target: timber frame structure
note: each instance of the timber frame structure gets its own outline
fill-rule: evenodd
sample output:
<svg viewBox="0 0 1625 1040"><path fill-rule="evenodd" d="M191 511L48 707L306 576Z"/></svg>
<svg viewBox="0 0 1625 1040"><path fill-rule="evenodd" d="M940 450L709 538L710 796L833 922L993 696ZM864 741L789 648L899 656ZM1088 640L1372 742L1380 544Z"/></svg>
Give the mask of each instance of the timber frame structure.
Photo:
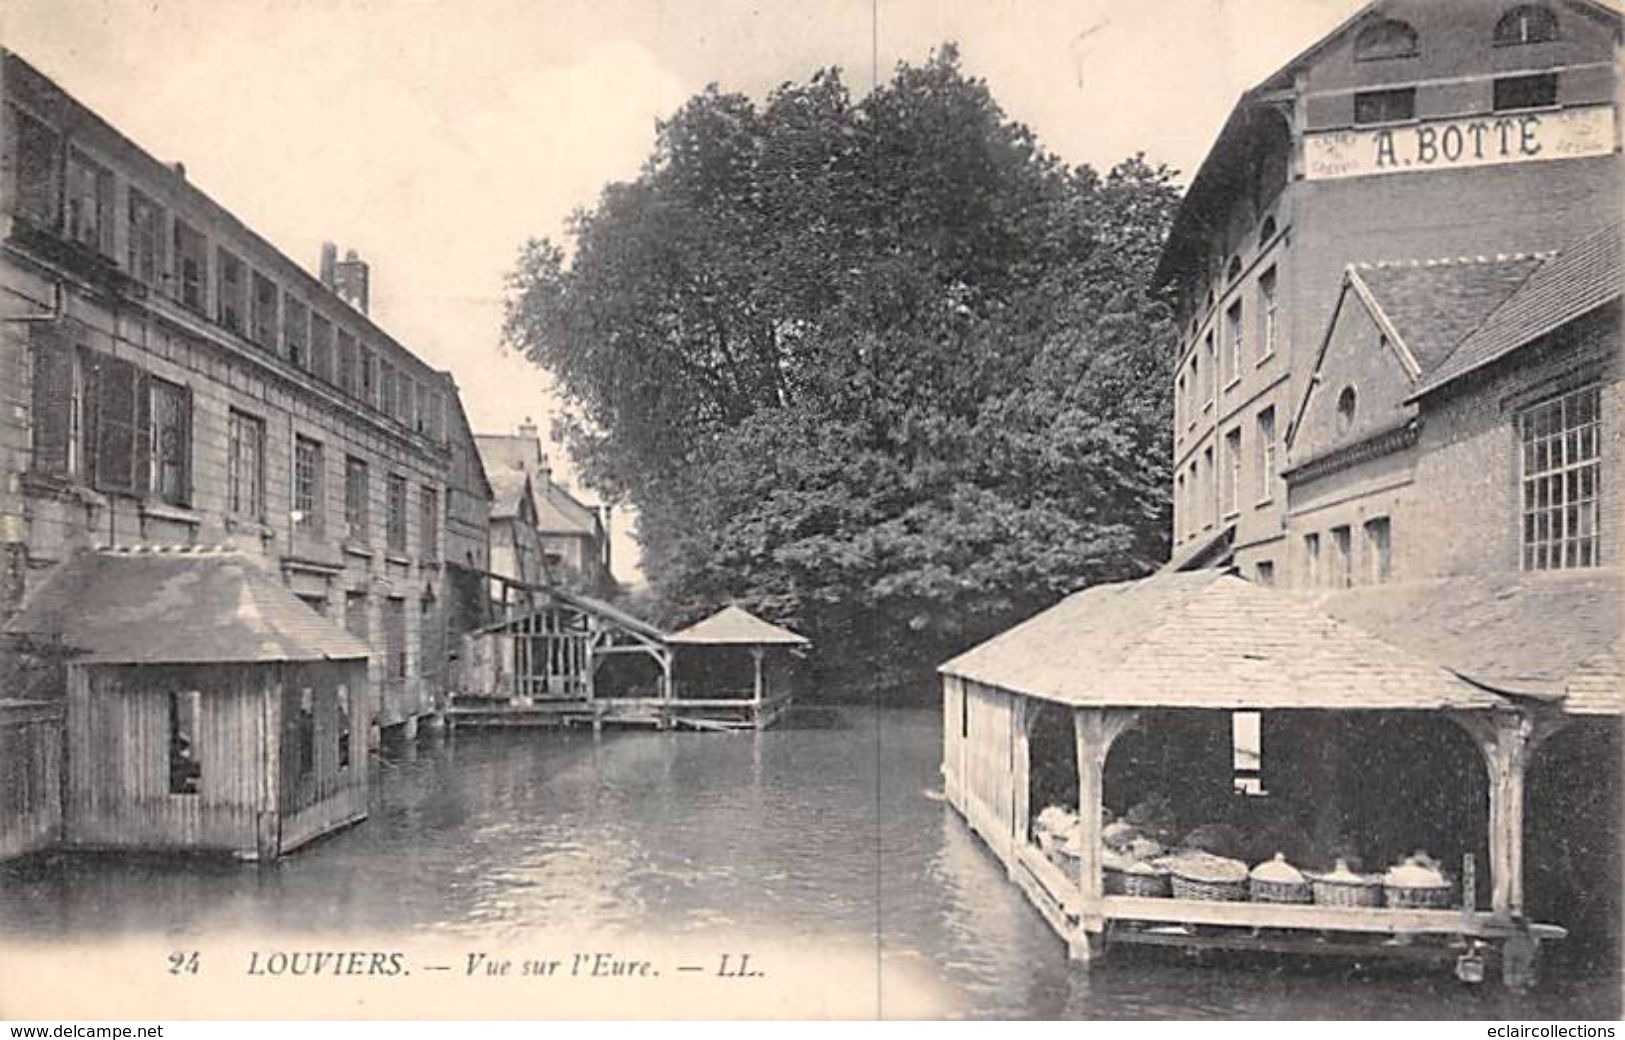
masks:
<svg viewBox="0 0 1625 1040"><path fill-rule="evenodd" d="M1524 918L1524 781L1537 749L1574 719L1555 704L1497 694L1347 625L1302 601L1212 570L1091 588L943 665L945 798L981 838L1064 941L1074 959L1087 963L1104 955L1108 941L1304 953L1450 957L1480 950L1500 952L1503 977L1511 986L1531 984L1538 943L1567 935L1558 925L1529 923ZM1365 908L1132 897L1105 893L1101 853L1107 758L1118 738L1144 724L1150 714L1195 710L1318 713L1352 720L1368 716L1447 718L1470 737L1487 775L1488 909L1483 909L1470 883L1454 909ZM1076 764L1077 820L1075 870L1053 863L1032 840L1033 724L1046 705L1068 715ZM1200 629L1223 622L1225 639L1201 638ZM1442 936L1443 942L1383 942L1400 936Z"/></svg>

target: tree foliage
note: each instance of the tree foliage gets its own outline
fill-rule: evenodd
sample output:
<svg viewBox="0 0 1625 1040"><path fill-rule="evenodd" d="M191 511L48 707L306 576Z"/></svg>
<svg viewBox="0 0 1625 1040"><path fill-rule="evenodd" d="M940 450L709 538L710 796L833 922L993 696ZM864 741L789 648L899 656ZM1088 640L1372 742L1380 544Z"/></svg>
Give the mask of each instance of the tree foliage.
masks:
<svg viewBox="0 0 1625 1040"><path fill-rule="evenodd" d="M596 206L572 219L573 253L549 241L530 241L510 279L505 341L551 372L569 404L562 421L585 480L637 507L646 575L670 620L684 620L736 600L812 637L825 683L900 685L927 679L942 657L1087 584L1143 574L1166 554L1169 428L1167 316L1144 289L1177 198L1169 172L1133 157L1105 174L1063 164L1002 113L983 82L966 76L948 45L921 66L900 65L890 82L856 101L833 70L778 88L761 104L710 87L659 126L655 151L635 181L606 186Z"/></svg>

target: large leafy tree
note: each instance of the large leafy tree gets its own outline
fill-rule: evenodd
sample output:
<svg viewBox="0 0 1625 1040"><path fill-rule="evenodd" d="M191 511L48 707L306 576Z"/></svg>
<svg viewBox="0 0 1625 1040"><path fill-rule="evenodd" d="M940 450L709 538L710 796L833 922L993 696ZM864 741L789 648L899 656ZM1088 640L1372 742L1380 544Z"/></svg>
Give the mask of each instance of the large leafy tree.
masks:
<svg viewBox="0 0 1625 1040"><path fill-rule="evenodd" d="M736 599L813 637L826 686L920 683L943 656L1086 584L1144 574L1166 553L1169 434L1166 314L1143 291L1177 197L1168 171L1131 158L1104 175L1060 162L1001 112L984 83L964 75L951 45L856 102L833 70L778 89L761 105L711 87L659 126L655 152L634 182L613 184L572 222L573 253L545 240L528 243L511 278L505 339L553 374L569 405L564 419L574 456L590 484L637 507L647 575L668 620L682 620Z"/></svg>

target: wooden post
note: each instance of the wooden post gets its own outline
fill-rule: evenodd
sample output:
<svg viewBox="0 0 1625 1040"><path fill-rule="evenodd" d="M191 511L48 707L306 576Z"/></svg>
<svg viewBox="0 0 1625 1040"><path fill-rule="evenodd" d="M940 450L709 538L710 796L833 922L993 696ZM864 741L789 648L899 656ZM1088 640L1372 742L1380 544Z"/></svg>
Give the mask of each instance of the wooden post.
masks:
<svg viewBox="0 0 1625 1040"><path fill-rule="evenodd" d="M1012 835L1016 850L1025 847L1030 841L1030 736L1028 726L1030 702L1027 697L1017 695L1013 706L1011 764L1011 782L1013 790ZM1013 855L1010 860L1010 872L1014 874L1016 860Z"/></svg>
<svg viewBox="0 0 1625 1040"><path fill-rule="evenodd" d="M1075 708L1074 726L1079 784L1078 818L1080 851L1077 884L1082 903L1077 929L1069 945L1070 956L1086 964L1104 955L1103 878L1101 868L1101 846L1104 765L1111 746L1119 736L1138 721L1136 712L1102 708Z"/></svg>
<svg viewBox="0 0 1625 1040"><path fill-rule="evenodd" d="M753 698L758 710L764 698L763 664L764 650L762 646L752 646L750 650L753 661Z"/></svg>

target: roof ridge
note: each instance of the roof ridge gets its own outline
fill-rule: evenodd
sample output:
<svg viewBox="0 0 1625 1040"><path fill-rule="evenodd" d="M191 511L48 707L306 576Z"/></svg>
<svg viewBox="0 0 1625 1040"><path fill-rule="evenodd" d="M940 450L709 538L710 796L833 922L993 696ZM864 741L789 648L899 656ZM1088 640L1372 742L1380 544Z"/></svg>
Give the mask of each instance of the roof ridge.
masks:
<svg viewBox="0 0 1625 1040"><path fill-rule="evenodd" d="M1557 250L1544 250L1448 257L1397 259L1353 262L1348 266L1356 271L1373 270L1433 268L1479 264L1508 263L1530 260L1545 261L1557 255Z"/></svg>

